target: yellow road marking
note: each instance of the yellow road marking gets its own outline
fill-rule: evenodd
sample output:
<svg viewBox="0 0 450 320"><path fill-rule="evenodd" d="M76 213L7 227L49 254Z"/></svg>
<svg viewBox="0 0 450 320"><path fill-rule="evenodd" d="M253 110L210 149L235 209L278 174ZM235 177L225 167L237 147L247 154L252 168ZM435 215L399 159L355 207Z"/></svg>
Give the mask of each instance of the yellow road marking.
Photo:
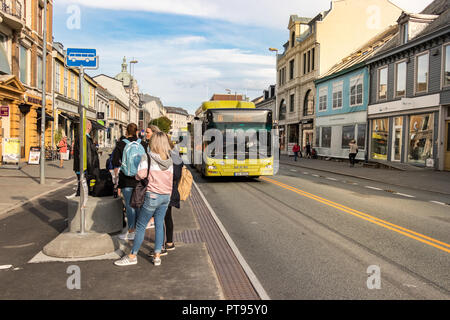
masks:
<svg viewBox="0 0 450 320"><path fill-rule="evenodd" d="M334 202L313 194L309 193L297 188L287 185L283 183L266 177L262 177L261 179L296 193L327 205L335 208L341 211L348 213L365 220L378 225L406 236L439 249L448 253L450 253L450 244L445 243L440 241L424 235L391 223L381 219L374 217L370 215L357 210L352 209L343 205Z"/></svg>

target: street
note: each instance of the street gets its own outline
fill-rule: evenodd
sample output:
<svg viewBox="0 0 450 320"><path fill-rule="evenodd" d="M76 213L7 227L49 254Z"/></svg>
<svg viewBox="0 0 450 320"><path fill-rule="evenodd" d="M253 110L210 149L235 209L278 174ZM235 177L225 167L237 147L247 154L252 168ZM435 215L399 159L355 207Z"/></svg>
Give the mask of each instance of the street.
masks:
<svg viewBox="0 0 450 320"><path fill-rule="evenodd" d="M269 178L253 179L203 179L196 173L195 180L248 263L272 299L448 299L450 286L449 268L450 236L449 231L450 211L448 206L436 202L449 203L450 196L440 195L356 179L282 164L278 175ZM381 278L381 289L368 289L368 271L369 266L379 266Z"/></svg>

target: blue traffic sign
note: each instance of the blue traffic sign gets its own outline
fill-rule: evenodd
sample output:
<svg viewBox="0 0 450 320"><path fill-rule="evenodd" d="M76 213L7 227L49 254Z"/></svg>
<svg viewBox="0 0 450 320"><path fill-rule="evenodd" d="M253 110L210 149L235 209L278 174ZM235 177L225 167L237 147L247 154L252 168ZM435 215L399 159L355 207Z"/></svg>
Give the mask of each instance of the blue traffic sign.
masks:
<svg viewBox="0 0 450 320"><path fill-rule="evenodd" d="M98 58L96 53L96 49L86 49L68 48L66 54L66 65L69 67L75 67L94 68L98 68Z"/></svg>

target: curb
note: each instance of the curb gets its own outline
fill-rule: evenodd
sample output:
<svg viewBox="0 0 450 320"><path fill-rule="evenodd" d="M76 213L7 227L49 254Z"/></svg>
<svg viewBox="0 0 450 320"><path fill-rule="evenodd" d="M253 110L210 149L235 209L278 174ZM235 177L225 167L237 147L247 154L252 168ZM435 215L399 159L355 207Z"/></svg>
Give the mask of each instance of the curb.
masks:
<svg viewBox="0 0 450 320"><path fill-rule="evenodd" d="M27 200L21 201L13 206L2 211L0 211L0 220L3 219L6 214L35 200L54 192L64 188L71 184L72 184L78 180L75 178L70 180L72 181L67 182L62 185L55 188L47 191L43 193L37 195Z"/></svg>
<svg viewBox="0 0 450 320"><path fill-rule="evenodd" d="M219 219L195 181L193 181L193 184L199 193L202 199L206 205L210 212L213 218L223 235L226 241L230 247L244 271L254 288L256 292L262 300L271 300L271 299L263 287L242 255L232 239Z"/></svg>
<svg viewBox="0 0 450 320"><path fill-rule="evenodd" d="M413 190L429 192L438 193L446 196L450 196L450 193L447 193L439 191L424 189L410 186L397 184L378 180L361 176L347 174L339 172L329 170L313 168L314 167L309 167L302 165L294 164L282 161L280 161L280 164L288 165L292 166L305 168L308 169L313 170L330 173L344 176L356 178L369 181L388 184L394 186L405 188L413 189Z"/></svg>

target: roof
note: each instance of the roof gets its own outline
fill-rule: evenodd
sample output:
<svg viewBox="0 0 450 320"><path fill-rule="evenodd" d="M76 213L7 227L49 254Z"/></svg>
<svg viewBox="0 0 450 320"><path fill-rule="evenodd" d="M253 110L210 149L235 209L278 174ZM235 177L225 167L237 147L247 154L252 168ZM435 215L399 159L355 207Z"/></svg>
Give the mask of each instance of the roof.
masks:
<svg viewBox="0 0 450 320"><path fill-rule="evenodd" d="M348 56L343 59L322 76L319 80L323 80L328 77L337 73L354 70L352 67L360 66L361 63L373 56L390 40L394 37L397 31L397 25L393 25L384 30L384 31L373 38L357 50Z"/></svg>
<svg viewBox="0 0 450 320"><path fill-rule="evenodd" d="M163 107L165 108L167 113L174 113L183 115L187 116L189 115L187 111L185 109L177 107L171 107L167 106Z"/></svg>

